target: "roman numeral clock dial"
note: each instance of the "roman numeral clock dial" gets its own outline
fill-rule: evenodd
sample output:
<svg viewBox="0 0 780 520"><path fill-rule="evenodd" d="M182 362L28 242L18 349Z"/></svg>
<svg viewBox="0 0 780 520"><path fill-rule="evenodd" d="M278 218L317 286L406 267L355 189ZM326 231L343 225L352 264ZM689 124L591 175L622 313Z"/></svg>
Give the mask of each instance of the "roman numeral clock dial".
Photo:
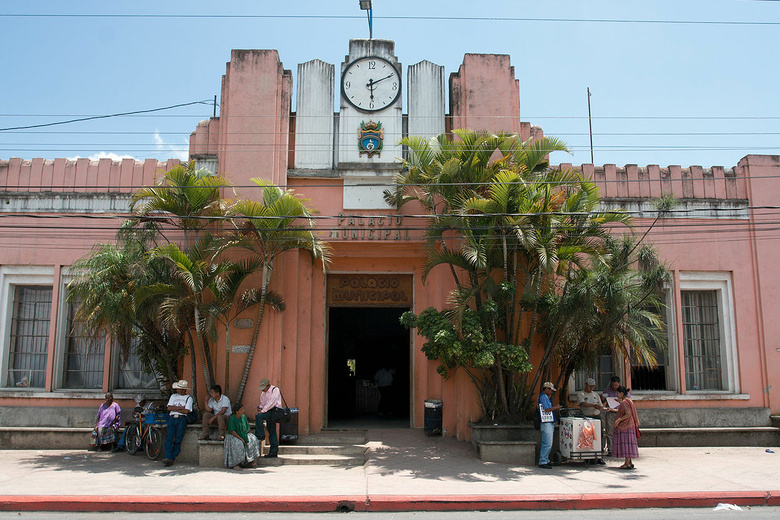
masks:
<svg viewBox="0 0 780 520"><path fill-rule="evenodd" d="M380 57L369 56L369 57L360 58L347 65L342 76L341 86L344 99L359 111L372 112L382 110L395 103L400 94L401 87L400 74L391 63Z"/></svg>

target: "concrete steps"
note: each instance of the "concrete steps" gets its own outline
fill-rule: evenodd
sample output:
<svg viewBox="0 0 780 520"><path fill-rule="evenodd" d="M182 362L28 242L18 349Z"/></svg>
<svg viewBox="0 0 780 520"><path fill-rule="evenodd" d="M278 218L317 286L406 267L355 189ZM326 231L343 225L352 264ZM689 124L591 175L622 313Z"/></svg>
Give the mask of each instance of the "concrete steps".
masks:
<svg viewBox="0 0 780 520"><path fill-rule="evenodd" d="M638 443L640 447L714 447L737 446L780 446L780 427L774 426L728 427L705 427L685 428L681 427L669 428L646 428L639 425L642 436Z"/></svg>
<svg viewBox="0 0 780 520"><path fill-rule="evenodd" d="M303 436L299 437L298 443L294 445L279 445L278 458L261 458L257 460L257 467L291 465L363 466L367 460L366 431L328 432ZM210 440L208 441L197 441L197 462L199 466L210 467L222 467L224 463L223 442ZM270 449L265 442L261 442L261 454L266 455Z"/></svg>

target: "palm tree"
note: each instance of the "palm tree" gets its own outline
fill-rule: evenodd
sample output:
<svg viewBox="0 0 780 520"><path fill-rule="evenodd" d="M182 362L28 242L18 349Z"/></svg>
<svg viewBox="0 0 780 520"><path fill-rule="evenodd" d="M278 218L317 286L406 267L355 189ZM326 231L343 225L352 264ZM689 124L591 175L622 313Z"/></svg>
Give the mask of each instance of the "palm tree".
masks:
<svg viewBox="0 0 780 520"><path fill-rule="evenodd" d="M222 324L225 329L225 361L224 394L229 396L230 386L230 327L233 321L245 311L261 303L261 291L254 288L239 291L245 280L260 268L256 258L249 258L238 261L222 276L215 279L209 286L212 300L207 303L204 311L207 320L206 329L210 331L216 331L216 323ZM267 298L266 303L278 309L276 300Z"/></svg>
<svg viewBox="0 0 780 520"><path fill-rule="evenodd" d="M213 298L212 288L224 283L222 279L235 270L235 264L228 260L215 260L223 245L210 234L205 234L193 247L183 250L175 244L165 244L157 247L150 252L151 258L162 259L169 263L171 271L170 280L145 287L141 290L141 298L156 297L161 299L160 310L164 323L171 329L188 334L193 353L197 349L201 355L201 364L207 389L214 383L214 373L210 350L207 345L209 337L214 337L213 322L209 320L207 305ZM192 336L192 327L195 331L195 337Z"/></svg>
<svg viewBox="0 0 780 520"><path fill-rule="evenodd" d="M195 162L191 161L187 166L178 165L165 173L156 186L143 188L133 193L131 200L131 211L136 217L135 222L149 221L154 222L158 230L162 230L164 224L183 230L185 235L185 245L189 246L196 241L199 232L211 224L213 219L222 217L228 201L221 196L221 190L231 185L224 177L203 168L195 170Z"/></svg>
<svg viewBox="0 0 780 520"><path fill-rule="evenodd" d="M538 304L544 292L552 287L547 281L598 252L599 243L604 237L603 226L610 222L624 222L626 217L618 213L603 214L596 212L599 200L595 186L571 170L550 170L547 158L552 151L568 151L563 143L553 137L522 142L516 135L456 131L456 141L442 136L432 139L409 138L402 141L409 149L406 171L398 177L396 191L386 193L386 200L399 206L415 199L433 214L429 228L424 277L437 265L449 265L457 287L451 294L452 307L449 312L458 330L466 309L474 307L485 320L483 326L495 344L504 344L488 376L497 394L498 415L514 417L522 413L533 392L534 385L527 387L525 376L518 380L518 373L504 367L504 360L518 361L518 349L524 349L527 360L537 339ZM456 267L463 271L466 280L458 279ZM523 330L524 315L530 325ZM477 387L492 388L483 382Z"/></svg>
<svg viewBox="0 0 780 520"><path fill-rule="evenodd" d="M236 399L240 401L243 395L254 355L266 304L269 300L274 302L274 307L283 310L282 297L269 289L275 262L281 253L291 250L303 250L309 252L314 260L320 260L325 271L329 262L330 250L326 243L317 236L311 209L306 206L305 201L296 196L292 190L284 190L263 179L253 177L252 181L260 187L261 200L240 200L230 207L228 212L237 230L231 246L243 248L256 256L261 272L259 307L249 351L243 372Z"/></svg>
<svg viewBox="0 0 780 520"><path fill-rule="evenodd" d="M665 348L666 336L661 313L665 307L664 288L671 276L651 246L641 244L634 236L628 234L620 237L608 237L605 243L605 254L588 268L581 270L564 281L558 297L550 302L546 318L549 344L559 358L560 373L559 380L563 386L574 371L591 365L599 352L607 351L615 353L625 361L632 356L644 365L653 366L656 362L653 346Z"/></svg>
<svg viewBox="0 0 780 520"><path fill-rule="evenodd" d="M68 298L80 302L76 312L76 318L92 336L109 336L126 354L132 348L136 348L145 369L157 375L161 387L178 379L176 367L178 362L188 351L180 335L165 328L156 309L160 300L150 299L143 301L138 298L139 288L155 284L167 279L169 273L165 263L148 257L147 252L154 239L154 233L148 229L123 230L119 234L119 244L97 244L91 253L73 265L72 270L76 276L68 285ZM138 340L133 347L133 337Z"/></svg>
<svg viewBox="0 0 780 520"><path fill-rule="evenodd" d="M182 230L184 234L183 247L191 248L199 239L202 230L209 226L221 225L224 218L224 210L229 201L222 197L222 189L230 186L229 182L222 176L205 169L195 169L195 162L191 161L186 166L178 165L166 172L155 186L142 188L134 193L131 198L131 211L136 217L128 222L131 227L146 223L154 227L160 235L164 235L165 225ZM193 396L196 403L196 362L193 348L192 362ZM213 369L209 349L204 348L202 352L210 357L200 360L206 366L209 373L213 375ZM214 378L206 377L207 381Z"/></svg>

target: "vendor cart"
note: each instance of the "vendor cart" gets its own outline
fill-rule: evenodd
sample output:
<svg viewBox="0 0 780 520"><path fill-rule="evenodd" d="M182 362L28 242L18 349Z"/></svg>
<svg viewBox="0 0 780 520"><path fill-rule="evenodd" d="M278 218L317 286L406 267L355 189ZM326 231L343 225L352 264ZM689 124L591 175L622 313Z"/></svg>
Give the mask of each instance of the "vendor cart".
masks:
<svg viewBox="0 0 780 520"><path fill-rule="evenodd" d="M568 460L583 460L587 463L598 460L603 458L601 419L587 417L580 414L571 413L566 416L561 415L559 433L559 449L558 453L562 462Z"/></svg>

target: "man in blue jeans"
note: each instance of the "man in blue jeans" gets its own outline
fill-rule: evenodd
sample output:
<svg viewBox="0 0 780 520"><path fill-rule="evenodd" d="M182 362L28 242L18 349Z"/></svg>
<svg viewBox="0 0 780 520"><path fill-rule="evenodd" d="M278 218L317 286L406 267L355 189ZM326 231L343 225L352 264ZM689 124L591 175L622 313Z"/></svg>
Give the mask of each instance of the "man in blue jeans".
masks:
<svg viewBox="0 0 780 520"><path fill-rule="evenodd" d="M166 436L163 464L167 466L173 465L174 461L181 451L181 443L186 431L186 415L193 410L193 399L187 395L188 385L188 381L184 380L180 380L171 385L175 392L170 398L168 402L167 409L169 413Z"/></svg>
<svg viewBox="0 0 780 520"><path fill-rule="evenodd" d="M541 420L540 427L542 439L538 467L546 469L550 469L553 467L550 463L549 458L552 446L554 433L555 412L561 408L561 405L552 406L551 396L556 390L552 382L545 382L542 386L542 390L538 399L538 407Z"/></svg>
<svg viewBox="0 0 780 520"><path fill-rule="evenodd" d="M260 381L259 388L261 392L260 402L255 420L256 437L261 441L265 439L265 430L267 427L268 433L268 439L270 444L269 453L264 456L267 458L274 458L278 457L279 442L278 443L277 424L273 417L275 409L282 407L281 393L278 387L271 385L269 379L265 378ZM263 427L263 420L266 424L266 428Z"/></svg>

